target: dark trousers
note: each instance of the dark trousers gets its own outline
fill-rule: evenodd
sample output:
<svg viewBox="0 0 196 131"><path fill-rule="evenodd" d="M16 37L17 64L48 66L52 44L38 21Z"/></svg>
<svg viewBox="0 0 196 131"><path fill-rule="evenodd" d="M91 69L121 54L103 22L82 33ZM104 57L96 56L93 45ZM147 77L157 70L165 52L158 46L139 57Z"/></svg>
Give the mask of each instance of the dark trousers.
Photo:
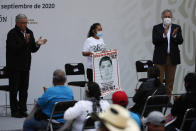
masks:
<svg viewBox="0 0 196 131"><path fill-rule="evenodd" d="M10 94L10 99L11 113L15 113L19 111L19 112L23 112L27 111L27 106L26 106L28 94L29 78L29 71L11 71L7 72L9 73L9 78ZM19 100L17 100L17 96L19 93Z"/></svg>
<svg viewBox="0 0 196 131"><path fill-rule="evenodd" d="M93 70L88 68L87 71L87 77L89 82L92 82L93 80Z"/></svg>

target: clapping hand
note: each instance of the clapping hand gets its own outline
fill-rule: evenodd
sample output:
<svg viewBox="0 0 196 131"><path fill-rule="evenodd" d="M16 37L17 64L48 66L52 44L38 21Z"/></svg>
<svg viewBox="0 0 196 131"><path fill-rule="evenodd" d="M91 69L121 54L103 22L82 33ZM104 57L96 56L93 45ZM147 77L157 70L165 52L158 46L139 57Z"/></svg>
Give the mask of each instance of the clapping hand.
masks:
<svg viewBox="0 0 196 131"><path fill-rule="evenodd" d="M37 45L44 45L47 41L47 39L42 39L42 37L40 37L37 42Z"/></svg>
<svg viewBox="0 0 196 131"><path fill-rule="evenodd" d="M176 28L175 28L172 34L174 37L178 31L179 27L178 27Z"/></svg>
<svg viewBox="0 0 196 131"><path fill-rule="evenodd" d="M25 37L26 43L29 43L30 35L29 33L25 33Z"/></svg>

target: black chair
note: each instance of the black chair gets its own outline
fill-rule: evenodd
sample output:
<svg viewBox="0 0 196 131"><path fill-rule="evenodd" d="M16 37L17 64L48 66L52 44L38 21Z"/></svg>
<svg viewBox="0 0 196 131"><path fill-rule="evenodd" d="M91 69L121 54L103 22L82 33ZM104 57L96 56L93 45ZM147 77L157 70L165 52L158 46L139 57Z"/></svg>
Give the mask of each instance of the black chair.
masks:
<svg viewBox="0 0 196 131"><path fill-rule="evenodd" d="M137 81L136 87L137 89L138 84L141 82L143 82L147 80L147 72L149 67L153 67L153 62L150 60L139 60L135 62L136 69L136 73L138 82Z"/></svg>
<svg viewBox="0 0 196 131"><path fill-rule="evenodd" d="M187 109L185 113L180 127L180 131L183 131L183 126L184 128L185 123L189 121L191 124L193 120L196 120L196 109L194 108L190 108L188 109Z"/></svg>
<svg viewBox="0 0 196 131"><path fill-rule="evenodd" d="M65 65L65 70L68 81L68 85L73 86L80 87L85 87L86 83L87 83L86 79L84 66L83 63L68 63L66 64ZM69 81L69 77L68 79L69 75L71 77L72 75L72 79L81 79L76 81ZM81 92L81 88L80 89L80 100L82 96Z"/></svg>
<svg viewBox="0 0 196 131"><path fill-rule="evenodd" d="M65 71L67 76L72 75L76 75L74 76L79 75L81 75L85 78L81 81L76 81L68 82L68 85L78 86L81 87L85 87L86 82L85 73L84 67L83 63L67 63L69 64L65 64Z"/></svg>
<svg viewBox="0 0 196 131"><path fill-rule="evenodd" d="M164 116L165 115L168 105L168 104L170 100L169 96L167 95L152 95L154 96L150 96L147 98L145 103L144 106L141 116L141 119L143 116L147 116L151 111L158 111L163 112ZM162 109L165 108L164 110Z"/></svg>
<svg viewBox="0 0 196 131"><path fill-rule="evenodd" d="M8 84L4 85L6 84L0 85L0 91L4 91L5 93L5 106L2 107L5 107L6 111L5 115L7 116L8 101L7 91L8 93L9 91L9 79L6 67L2 67L4 68L0 69L0 80L4 80L7 79L8 80Z"/></svg>
<svg viewBox="0 0 196 131"><path fill-rule="evenodd" d="M74 104L78 101L60 101L55 103L50 116L48 123L47 130L53 131L53 125L55 124L57 126L62 126L65 124L63 123L53 123L52 120L54 119L58 119L63 118L63 115L60 117L52 117L56 114L65 114L63 113L70 107L74 106Z"/></svg>
<svg viewBox="0 0 196 131"><path fill-rule="evenodd" d="M0 79L9 79L6 67L5 67L1 69L0 70ZM9 91L9 85L1 85L0 88L0 90L7 91Z"/></svg>

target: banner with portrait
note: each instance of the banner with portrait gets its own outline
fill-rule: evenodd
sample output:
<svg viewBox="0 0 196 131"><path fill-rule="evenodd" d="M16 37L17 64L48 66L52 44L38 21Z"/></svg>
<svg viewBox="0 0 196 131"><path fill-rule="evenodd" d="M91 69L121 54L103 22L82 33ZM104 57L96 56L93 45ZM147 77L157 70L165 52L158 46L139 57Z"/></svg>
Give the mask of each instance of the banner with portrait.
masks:
<svg viewBox="0 0 196 131"><path fill-rule="evenodd" d="M99 85L101 89L102 96L108 95L109 94L115 91L120 89L120 79L119 70L118 59L118 55L117 50L109 50L111 51L107 51L96 53L94 53L92 57L93 73L93 81L97 82Z"/></svg>

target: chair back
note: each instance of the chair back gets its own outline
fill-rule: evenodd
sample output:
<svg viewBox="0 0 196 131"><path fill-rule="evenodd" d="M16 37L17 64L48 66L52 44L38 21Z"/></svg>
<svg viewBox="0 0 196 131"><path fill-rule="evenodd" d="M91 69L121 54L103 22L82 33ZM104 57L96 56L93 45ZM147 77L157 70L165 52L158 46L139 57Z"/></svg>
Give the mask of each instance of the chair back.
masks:
<svg viewBox="0 0 196 131"><path fill-rule="evenodd" d="M150 113L152 111L156 111L154 110L159 111L164 113L162 114L165 114L167 109L168 105L170 99L168 95L152 95L154 96L149 96L146 100L141 116L142 119L143 116L147 116L149 112ZM164 110L162 109L165 108Z"/></svg>
<svg viewBox="0 0 196 131"><path fill-rule="evenodd" d="M54 117L55 114L62 114L70 107L74 106L74 104L78 101L73 101L75 100L71 101L61 101L55 102L54 106L51 113L48 124L47 129L47 130L51 129L49 130L53 130L52 123L52 119L58 119L63 118L63 115L58 117Z"/></svg>
<svg viewBox="0 0 196 131"><path fill-rule="evenodd" d="M190 124L193 120L196 120L196 108L190 108L188 109L187 109L185 113L180 127L180 131L183 131L183 128L185 124L185 122L188 122L189 120Z"/></svg>
<svg viewBox="0 0 196 131"><path fill-rule="evenodd" d="M85 73L84 67L83 63L69 63L65 64L65 69L66 75L84 75Z"/></svg>
<svg viewBox="0 0 196 131"><path fill-rule="evenodd" d="M65 64L65 71L67 76L76 76L71 78L75 80L71 81L68 80L68 85L80 87L85 87L86 82L85 71L83 63L69 63ZM81 77L82 75L82 79ZM66 78L68 79L70 78Z"/></svg>
<svg viewBox="0 0 196 131"><path fill-rule="evenodd" d="M65 70L67 78L67 81L69 82L67 82L69 86L79 87L85 87L87 82L86 80L85 71L83 63L69 63L65 64ZM79 91L80 95L76 95L76 96L80 96L80 99L84 99L85 94L84 96L83 93L84 95L84 91L80 88Z"/></svg>
<svg viewBox="0 0 196 131"><path fill-rule="evenodd" d="M63 113L70 107L74 106L77 101L58 101L60 102L56 102L54 105L51 115L52 118L54 114L59 114Z"/></svg>
<svg viewBox="0 0 196 131"><path fill-rule="evenodd" d="M8 73L6 67L4 67L0 69L0 79L5 80L7 81L8 80L9 81ZM9 91L9 83L8 84L3 84L4 82L2 82L2 84L0 84L0 90L2 90L2 91ZM6 81L5 83L7 83ZM6 79L8 79L6 80Z"/></svg>
<svg viewBox="0 0 196 131"><path fill-rule="evenodd" d="M139 72L147 72L149 67L152 67L153 66L153 62L150 60L140 60L136 61L135 65L136 63L136 71Z"/></svg>
<svg viewBox="0 0 196 131"><path fill-rule="evenodd" d="M95 124L95 122L99 120L99 119L95 113L91 113L89 114L88 114L84 123L83 127L83 131L91 130L92 128L92 130L95 129L96 129Z"/></svg>
<svg viewBox="0 0 196 131"><path fill-rule="evenodd" d="M136 85L136 89L141 81L142 82L143 82L147 80L147 74L148 68L153 66L153 62L150 60L139 60L135 62L136 70L137 81L138 81Z"/></svg>

